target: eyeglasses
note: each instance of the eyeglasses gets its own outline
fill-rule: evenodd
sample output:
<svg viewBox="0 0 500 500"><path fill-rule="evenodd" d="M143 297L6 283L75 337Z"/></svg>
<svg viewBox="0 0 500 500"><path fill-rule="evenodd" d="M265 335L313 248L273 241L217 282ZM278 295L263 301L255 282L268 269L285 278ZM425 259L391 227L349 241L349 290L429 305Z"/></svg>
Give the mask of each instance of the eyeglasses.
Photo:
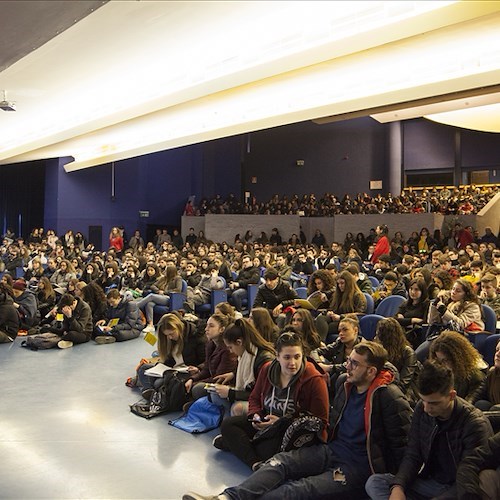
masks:
<svg viewBox="0 0 500 500"><path fill-rule="evenodd" d="M279 342L291 340L299 340L301 339L300 335L294 332L284 332L278 337L277 342Z"/></svg>
<svg viewBox="0 0 500 500"><path fill-rule="evenodd" d="M364 367L369 367L369 365L363 364L349 357L348 357L344 363L343 364L344 368L345 367L351 366L353 370L361 366Z"/></svg>

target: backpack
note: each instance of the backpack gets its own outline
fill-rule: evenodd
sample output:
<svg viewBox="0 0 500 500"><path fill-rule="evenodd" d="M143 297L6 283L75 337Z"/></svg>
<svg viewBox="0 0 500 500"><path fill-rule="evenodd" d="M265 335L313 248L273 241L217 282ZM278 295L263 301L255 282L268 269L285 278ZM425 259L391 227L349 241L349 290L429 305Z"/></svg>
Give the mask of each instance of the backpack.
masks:
<svg viewBox="0 0 500 500"><path fill-rule="evenodd" d="M168 423L173 426L184 431L194 434L204 433L219 427L224 413L223 407L216 405L210 401L208 397L202 397L192 403L187 412L178 418L170 421Z"/></svg>
<svg viewBox="0 0 500 500"><path fill-rule="evenodd" d="M49 332L44 333L31 335L21 342L21 346L28 348L35 351L38 350L48 349L55 348L61 339L59 335Z"/></svg>
<svg viewBox="0 0 500 500"><path fill-rule="evenodd" d="M179 377L178 371L167 370L164 374L161 386L156 389L152 395L150 403L136 403L130 406L130 410L135 414L144 418L149 419L167 412L180 411L189 398L185 389L185 380Z"/></svg>

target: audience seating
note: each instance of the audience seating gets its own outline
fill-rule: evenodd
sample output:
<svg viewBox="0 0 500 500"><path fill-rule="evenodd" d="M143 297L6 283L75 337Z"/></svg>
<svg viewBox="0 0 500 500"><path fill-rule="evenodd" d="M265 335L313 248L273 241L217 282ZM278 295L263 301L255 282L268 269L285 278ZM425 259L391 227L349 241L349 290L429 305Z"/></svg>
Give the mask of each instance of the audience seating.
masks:
<svg viewBox="0 0 500 500"><path fill-rule="evenodd" d="M307 288L305 287L299 287L294 290L297 292L299 298L302 299L307 299L308 294L307 293Z"/></svg>
<svg viewBox="0 0 500 500"><path fill-rule="evenodd" d="M478 350L483 357L483 359L487 362L489 366L492 366L494 362L494 358L497 344L500 339L500 334L491 334L486 339L478 349Z"/></svg>
<svg viewBox="0 0 500 500"><path fill-rule="evenodd" d="M480 333L469 335L469 339L474 346L479 350L489 336L496 333L496 315L493 309L489 306L483 303L481 306L483 314L485 326L485 333Z"/></svg>
<svg viewBox="0 0 500 500"><path fill-rule="evenodd" d="M372 285L372 289L375 290L380 286L380 282L379 281L376 277L372 276L368 276L368 278L370 281Z"/></svg>
<svg viewBox="0 0 500 500"><path fill-rule="evenodd" d="M154 305L154 313L155 319L158 315L160 317L163 315L173 311L178 310L183 308L183 304L186 298L187 288L188 286L186 281L182 280L181 292L173 292L169 293L170 299L170 303L168 306L158 305Z"/></svg>
<svg viewBox="0 0 500 500"><path fill-rule="evenodd" d="M361 336L367 340L373 340L376 334L376 329L378 322L384 318L383 316L376 314L368 314L361 317L359 321L360 325L360 332Z"/></svg>
<svg viewBox="0 0 500 500"><path fill-rule="evenodd" d="M374 312L374 300L372 296L369 293L365 292L364 293L366 300L366 302L367 304L365 313L368 314L373 314Z"/></svg>
<svg viewBox="0 0 500 500"><path fill-rule="evenodd" d="M215 310L215 306L219 303L227 301L226 281L223 277L219 277L223 282L223 288L220 290L211 290L211 298L210 303L201 305L200 306L196 306L195 311L198 314L202 315L213 314Z"/></svg>
<svg viewBox="0 0 500 500"><path fill-rule="evenodd" d="M386 317L393 317L397 312L401 304L406 301L406 298L399 295L392 295L385 298L380 302L375 310L375 314L377 314Z"/></svg>

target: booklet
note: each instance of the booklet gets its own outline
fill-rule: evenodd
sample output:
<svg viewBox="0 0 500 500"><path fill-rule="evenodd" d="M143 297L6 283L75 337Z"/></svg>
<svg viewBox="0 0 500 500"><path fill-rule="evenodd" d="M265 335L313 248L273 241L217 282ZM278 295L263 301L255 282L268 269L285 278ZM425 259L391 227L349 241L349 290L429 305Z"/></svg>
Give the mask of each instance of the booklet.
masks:
<svg viewBox="0 0 500 500"><path fill-rule="evenodd" d="M119 322L119 318L112 318L114 319L110 319L106 325L102 325L105 326L112 328L118 324ZM103 331L105 330L102 330L102 327L98 327Z"/></svg>
<svg viewBox="0 0 500 500"><path fill-rule="evenodd" d="M185 365L179 365L175 367L171 367L167 366L162 363L159 363L154 366L144 371L144 374L153 377L162 377L165 371L177 371L183 373L188 373L188 367Z"/></svg>
<svg viewBox="0 0 500 500"><path fill-rule="evenodd" d="M311 310L315 310L319 308L323 303L321 299L322 292L318 291L315 291L305 299L296 299L295 302L297 306L306 309Z"/></svg>

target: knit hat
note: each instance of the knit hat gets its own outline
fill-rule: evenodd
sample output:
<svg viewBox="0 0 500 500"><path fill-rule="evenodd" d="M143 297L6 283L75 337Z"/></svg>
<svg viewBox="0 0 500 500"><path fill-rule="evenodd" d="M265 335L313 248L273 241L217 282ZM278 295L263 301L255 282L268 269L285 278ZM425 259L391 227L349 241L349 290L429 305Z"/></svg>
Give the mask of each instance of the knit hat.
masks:
<svg viewBox="0 0 500 500"><path fill-rule="evenodd" d="M24 291L25 290L27 285L25 280L23 279L17 279L13 284L13 289Z"/></svg>
<svg viewBox="0 0 500 500"><path fill-rule="evenodd" d="M263 279L268 279L272 280L276 279L279 275L276 269L274 268L268 268L265 272L263 277L265 278Z"/></svg>

